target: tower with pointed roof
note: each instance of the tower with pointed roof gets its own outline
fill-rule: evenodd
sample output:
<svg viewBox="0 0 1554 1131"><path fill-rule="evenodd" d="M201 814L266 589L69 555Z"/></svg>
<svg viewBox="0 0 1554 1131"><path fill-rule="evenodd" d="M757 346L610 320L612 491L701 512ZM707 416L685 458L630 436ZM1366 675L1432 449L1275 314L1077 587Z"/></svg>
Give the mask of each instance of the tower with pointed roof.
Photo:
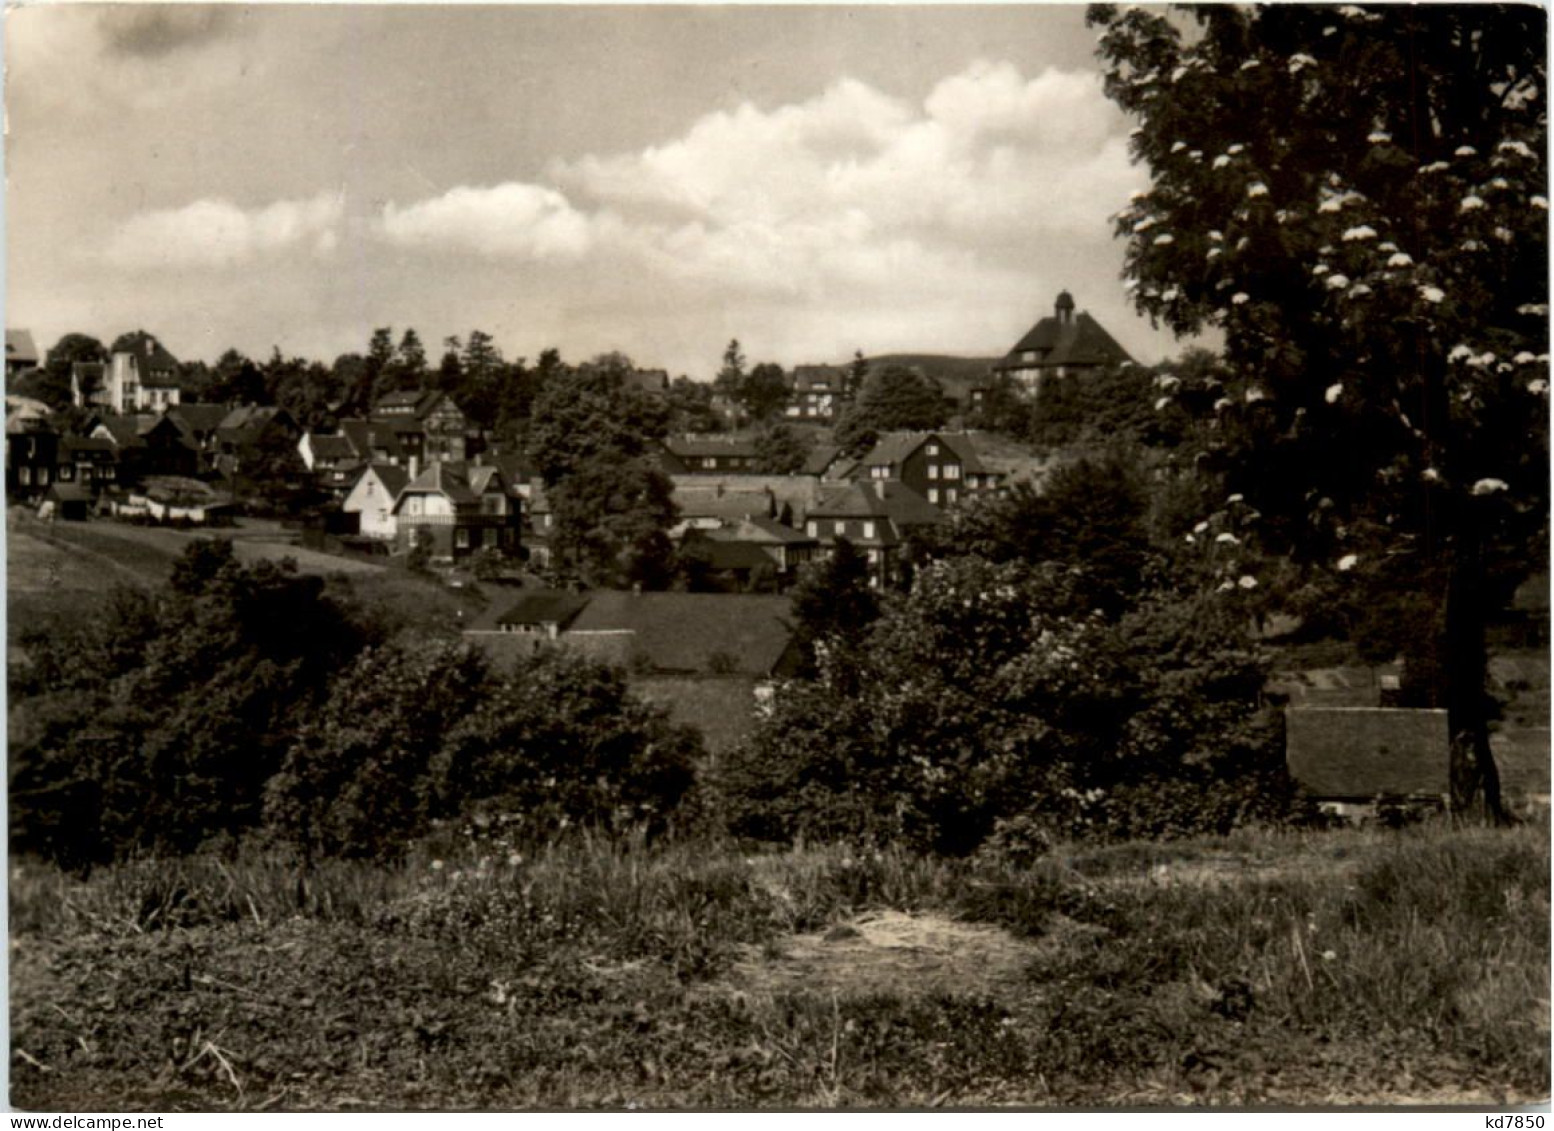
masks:
<svg viewBox="0 0 1554 1131"><path fill-rule="evenodd" d="M1040 319L993 368L995 373L1011 377L1035 397L1041 385L1047 379L1061 378L1132 362L1131 357L1088 312L1076 311L1074 297L1065 289L1056 298L1053 315Z"/></svg>

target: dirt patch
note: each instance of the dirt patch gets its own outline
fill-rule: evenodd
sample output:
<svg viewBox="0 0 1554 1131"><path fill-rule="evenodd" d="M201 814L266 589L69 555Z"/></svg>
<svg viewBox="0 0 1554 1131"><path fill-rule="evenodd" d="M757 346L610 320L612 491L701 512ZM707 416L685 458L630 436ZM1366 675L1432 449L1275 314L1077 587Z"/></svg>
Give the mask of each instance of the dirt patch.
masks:
<svg viewBox="0 0 1554 1131"><path fill-rule="evenodd" d="M991 996L1025 981L1025 970L1054 939L1050 936L1039 944L1019 940L997 927L963 922L933 913L911 914L888 910L867 912L835 924L823 931L793 936L764 951L753 948L732 970L720 989L764 996L800 992L853 997L886 994L909 996L942 993Z"/></svg>

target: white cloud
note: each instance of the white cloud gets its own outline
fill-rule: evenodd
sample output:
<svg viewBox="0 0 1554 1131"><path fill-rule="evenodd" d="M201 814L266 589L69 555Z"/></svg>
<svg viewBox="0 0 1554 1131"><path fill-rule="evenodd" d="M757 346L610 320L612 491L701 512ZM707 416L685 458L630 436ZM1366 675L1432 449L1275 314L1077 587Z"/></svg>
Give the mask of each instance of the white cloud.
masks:
<svg viewBox="0 0 1554 1131"><path fill-rule="evenodd" d="M432 200L385 208L377 226L382 237L402 246L462 248L488 256L534 260L618 258L658 275L753 295L823 296L838 291L900 292L910 279L934 279L940 293L1006 279L1012 265L1041 239L1092 239L1108 230L1106 217L1118 198L1145 181L1130 165L1116 117L1092 75L1049 69L1029 81L1009 64L978 63L936 85L918 106L846 79L807 101L766 109L747 104L705 115L673 140L638 151L553 162L548 174L555 187L526 183L453 190Z"/></svg>
<svg viewBox="0 0 1554 1131"><path fill-rule="evenodd" d="M560 191L530 184L511 182L484 188L457 187L440 196L401 208L389 202L378 221L378 233L391 244L429 249L472 252L493 257L508 256L541 260L575 260L589 253L594 243L596 228L610 228L608 219L592 219L575 209Z"/></svg>
<svg viewBox="0 0 1554 1131"><path fill-rule="evenodd" d="M111 265L133 271L151 271L163 268L216 268L246 264L261 257L299 250L319 256L330 255L336 247L344 210L340 196L322 194L306 200L283 200L264 207L245 210L225 200L199 200L183 207L138 213L116 227L101 253Z"/></svg>

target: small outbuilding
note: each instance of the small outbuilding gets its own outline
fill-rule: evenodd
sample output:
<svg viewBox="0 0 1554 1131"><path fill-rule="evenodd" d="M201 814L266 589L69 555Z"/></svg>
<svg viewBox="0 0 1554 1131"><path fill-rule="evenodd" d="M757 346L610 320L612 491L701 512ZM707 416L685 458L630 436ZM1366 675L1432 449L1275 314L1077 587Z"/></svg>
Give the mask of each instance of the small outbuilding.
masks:
<svg viewBox="0 0 1554 1131"><path fill-rule="evenodd" d="M1450 796L1448 715L1445 710L1367 707L1335 707L1286 710L1286 756L1290 775L1322 807L1341 815L1362 815L1380 798L1444 804Z"/></svg>
<svg viewBox="0 0 1554 1131"><path fill-rule="evenodd" d="M93 500L91 493L74 484L55 482L44 494L39 507L39 517L46 519L57 519L69 521L85 521L89 515Z"/></svg>

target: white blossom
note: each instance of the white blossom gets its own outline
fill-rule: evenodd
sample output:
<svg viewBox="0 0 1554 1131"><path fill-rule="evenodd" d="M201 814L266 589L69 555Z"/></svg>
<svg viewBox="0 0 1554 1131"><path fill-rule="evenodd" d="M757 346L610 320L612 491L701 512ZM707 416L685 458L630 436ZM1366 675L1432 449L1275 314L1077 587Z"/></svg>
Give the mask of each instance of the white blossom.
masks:
<svg viewBox="0 0 1554 1131"><path fill-rule="evenodd" d="M1326 263L1317 263L1312 269L1312 273L1319 277L1329 273L1331 269Z"/></svg>
<svg viewBox="0 0 1554 1131"><path fill-rule="evenodd" d="M1250 296L1245 292L1236 292L1232 297L1231 301L1233 305L1242 305L1250 300Z"/></svg>
<svg viewBox="0 0 1554 1131"><path fill-rule="evenodd" d="M1483 246L1480 241L1473 239L1465 239L1460 246L1463 251L1477 251L1482 250Z"/></svg>
<svg viewBox="0 0 1554 1131"><path fill-rule="evenodd" d="M1186 149L1187 148L1186 143L1179 141L1175 141L1170 148L1170 153L1176 153Z"/></svg>
<svg viewBox="0 0 1554 1131"><path fill-rule="evenodd" d="M1536 360L1534 355L1528 351L1521 351L1514 356L1513 360L1516 364L1521 365L1531 364Z"/></svg>
<svg viewBox="0 0 1554 1131"><path fill-rule="evenodd" d="M1244 145L1237 143L1228 147L1226 152L1232 156L1240 154L1244 151Z"/></svg>
<svg viewBox="0 0 1554 1131"><path fill-rule="evenodd" d="M1341 572L1346 572L1354 568L1359 560L1358 555L1350 553L1340 558L1337 564L1337 569Z"/></svg>
<svg viewBox="0 0 1554 1131"><path fill-rule="evenodd" d="M1199 521L1194 528L1194 532L1199 534L1204 533L1208 530L1209 525L1207 521Z"/></svg>
<svg viewBox="0 0 1554 1131"><path fill-rule="evenodd" d="M1231 505L1240 503L1244 501L1244 495L1240 493L1234 493L1227 497L1226 501L1227 505Z"/></svg>
<svg viewBox="0 0 1554 1131"><path fill-rule="evenodd" d="M1434 173L1447 171L1450 167L1449 163L1442 161L1438 161L1421 167L1419 171L1422 173Z"/></svg>
<svg viewBox="0 0 1554 1131"><path fill-rule="evenodd" d="M1485 207L1485 203L1479 196L1470 194L1461 201L1460 206L1460 211L1465 212L1474 211Z"/></svg>
<svg viewBox="0 0 1554 1131"><path fill-rule="evenodd" d="M1180 386L1180 379L1174 375L1168 374L1160 374L1155 377L1153 381L1155 387L1163 390L1170 391L1174 390Z"/></svg>
<svg viewBox="0 0 1554 1131"><path fill-rule="evenodd" d="M1130 202L1138 202L1147 198L1149 194L1146 190L1134 190L1129 195Z"/></svg>
<svg viewBox="0 0 1554 1131"><path fill-rule="evenodd" d="M1532 207L1543 210L1548 210L1548 201L1543 195L1534 195L1529 199L1529 203Z"/></svg>
<svg viewBox="0 0 1554 1131"><path fill-rule="evenodd" d="M1426 301L1435 304L1442 302L1445 297L1445 293L1439 288L1432 286L1424 286L1419 288L1419 293L1421 298Z"/></svg>
<svg viewBox="0 0 1554 1131"><path fill-rule="evenodd" d="M1167 233L1156 236L1153 242L1155 246L1165 246L1174 243L1174 237Z"/></svg>
<svg viewBox="0 0 1554 1131"><path fill-rule="evenodd" d="M1543 317L1549 313L1549 307L1545 304L1524 304L1517 307L1517 313L1521 315Z"/></svg>
<svg viewBox="0 0 1554 1131"><path fill-rule="evenodd" d="M1503 177L1495 177L1489 183L1492 188L1503 190L1510 188L1509 182Z"/></svg>
<svg viewBox="0 0 1554 1131"><path fill-rule="evenodd" d="M1241 64L1239 70L1246 71L1258 67L1260 64L1259 60L1254 59L1248 60Z"/></svg>
<svg viewBox="0 0 1554 1131"><path fill-rule="evenodd" d="M1246 390L1244 397L1245 403L1250 404L1256 403L1266 399L1266 393L1260 388L1254 387Z"/></svg>
<svg viewBox="0 0 1554 1131"><path fill-rule="evenodd" d="M1350 288L1346 297L1354 298L1358 298L1367 296L1373 293L1372 289L1368 284L1360 283Z"/></svg>
<svg viewBox="0 0 1554 1131"><path fill-rule="evenodd" d="M1547 393L1549 386L1548 380L1540 378L1530 381L1527 386L1528 392L1534 395L1543 395Z"/></svg>
<svg viewBox="0 0 1554 1131"><path fill-rule="evenodd" d="M1215 401L1214 408L1215 412L1220 412L1231 407L1234 403L1228 398L1223 397Z"/></svg>
<svg viewBox="0 0 1554 1131"><path fill-rule="evenodd" d="M1336 403L1340 398L1344 389L1343 383L1336 383L1331 385L1325 390L1324 399L1330 405Z"/></svg>
<svg viewBox="0 0 1554 1131"><path fill-rule="evenodd" d="M1249 246L1250 242L1249 237L1243 236L1236 241L1235 248L1238 251L1244 250Z"/></svg>
<svg viewBox="0 0 1554 1131"><path fill-rule="evenodd" d="M1239 545L1239 540L1234 534L1227 532L1219 533L1215 538L1215 542L1219 544L1235 545Z"/></svg>
<svg viewBox="0 0 1554 1131"><path fill-rule="evenodd" d="M1179 81L1188 73L1189 68L1185 66L1179 66L1171 73L1170 80L1173 84Z"/></svg>
<svg viewBox="0 0 1554 1131"><path fill-rule="evenodd" d="M1348 242L1362 241L1377 238L1376 230L1367 225L1360 225L1347 229L1342 235L1342 240Z"/></svg>
<svg viewBox="0 0 1554 1131"><path fill-rule="evenodd" d="M1203 157L1203 151L1195 148L1188 153L1191 160L1198 161Z"/></svg>
<svg viewBox="0 0 1554 1131"><path fill-rule="evenodd" d="M1230 158L1223 154L1215 157L1212 163L1212 168L1219 169L1226 167L1230 162Z"/></svg>
<svg viewBox="0 0 1554 1131"><path fill-rule="evenodd" d="M1484 478L1475 482L1470 493L1475 496L1488 496L1508 489L1508 484L1503 480L1496 478Z"/></svg>
<svg viewBox="0 0 1554 1131"><path fill-rule="evenodd" d="M1322 35L1325 37L1335 34L1339 29L1335 26L1326 26L1323 30Z"/></svg>
<svg viewBox="0 0 1554 1131"><path fill-rule="evenodd" d="M1196 542L1194 535L1190 533L1184 536L1184 541L1189 544L1192 544Z"/></svg>
<svg viewBox="0 0 1554 1131"><path fill-rule="evenodd" d="M1350 284L1350 280L1344 275L1340 273L1331 275L1325 280L1326 285L1329 289L1338 290L1347 288Z"/></svg>
<svg viewBox="0 0 1554 1131"><path fill-rule="evenodd" d="M1391 135L1385 131L1377 130L1368 135L1367 140L1372 144L1382 144L1389 143L1392 139Z"/></svg>
<svg viewBox="0 0 1554 1131"><path fill-rule="evenodd" d="M1218 586L1218 591L1223 592L1230 592L1234 591L1234 583L1227 579Z"/></svg>
<svg viewBox="0 0 1554 1131"><path fill-rule="evenodd" d="M1223 233L1218 230L1210 230L1208 233L1208 238L1213 241L1223 241Z"/></svg>
<svg viewBox="0 0 1554 1131"><path fill-rule="evenodd" d="M1457 344L1448 354L1446 359L1450 362L1456 362L1463 361L1473 356L1473 352L1471 348L1465 344Z"/></svg>
<svg viewBox="0 0 1554 1131"><path fill-rule="evenodd" d="M1255 182L1248 186L1247 195L1253 198L1269 196L1269 190L1264 182Z"/></svg>
<svg viewBox="0 0 1554 1131"><path fill-rule="evenodd" d="M1217 248L1210 248L1206 253L1206 259L1212 260L1222 254L1221 249L1216 247Z"/></svg>
<svg viewBox="0 0 1554 1131"><path fill-rule="evenodd" d="M1458 157L1472 157L1477 155L1477 150L1472 146L1468 145L1464 145L1459 147L1454 151L1454 155Z"/></svg>
<svg viewBox="0 0 1554 1131"><path fill-rule="evenodd" d="M1167 396L1162 396L1157 399L1154 404L1155 411L1161 411L1170 404L1171 398Z"/></svg>
<svg viewBox="0 0 1554 1131"><path fill-rule="evenodd" d="M1421 474L1421 479L1426 482L1431 483L1437 483L1442 482L1442 477L1438 471L1432 467L1426 467Z"/></svg>
<svg viewBox="0 0 1554 1131"><path fill-rule="evenodd" d="M1243 575L1238 579L1237 584L1244 590L1250 590L1257 587L1258 583L1256 578L1250 575Z"/></svg>
<svg viewBox="0 0 1554 1131"><path fill-rule="evenodd" d="M1159 221L1154 217L1145 217L1134 224L1132 229L1134 233L1141 233L1156 225Z"/></svg>
<svg viewBox="0 0 1554 1131"><path fill-rule="evenodd" d="M1497 147L1498 151L1515 153L1519 156L1530 159L1534 157L1534 153L1524 142L1517 140L1507 140L1499 143Z"/></svg>
<svg viewBox="0 0 1554 1131"><path fill-rule="evenodd" d="M1511 243L1515 237L1514 233L1509 229L1502 226L1497 226L1493 231L1494 237L1504 243Z"/></svg>
<svg viewBox="0 0 1554 1131"><path fill-rule="evenodd" d="M1291 74L1296 74L1304 67L1317 65L1317 61L1314 57L1301 53L1297 53L1290 58L1289 65L1289 70Z"/></svg>
<svg viewBox="0 0 1554 1131"><path fill-rule="evenodd" d="M1412 266L1414 262L1409 254L1402 252L1396 252L1387 260L1387 266L1393 268L1406 268Z"/></svg>

